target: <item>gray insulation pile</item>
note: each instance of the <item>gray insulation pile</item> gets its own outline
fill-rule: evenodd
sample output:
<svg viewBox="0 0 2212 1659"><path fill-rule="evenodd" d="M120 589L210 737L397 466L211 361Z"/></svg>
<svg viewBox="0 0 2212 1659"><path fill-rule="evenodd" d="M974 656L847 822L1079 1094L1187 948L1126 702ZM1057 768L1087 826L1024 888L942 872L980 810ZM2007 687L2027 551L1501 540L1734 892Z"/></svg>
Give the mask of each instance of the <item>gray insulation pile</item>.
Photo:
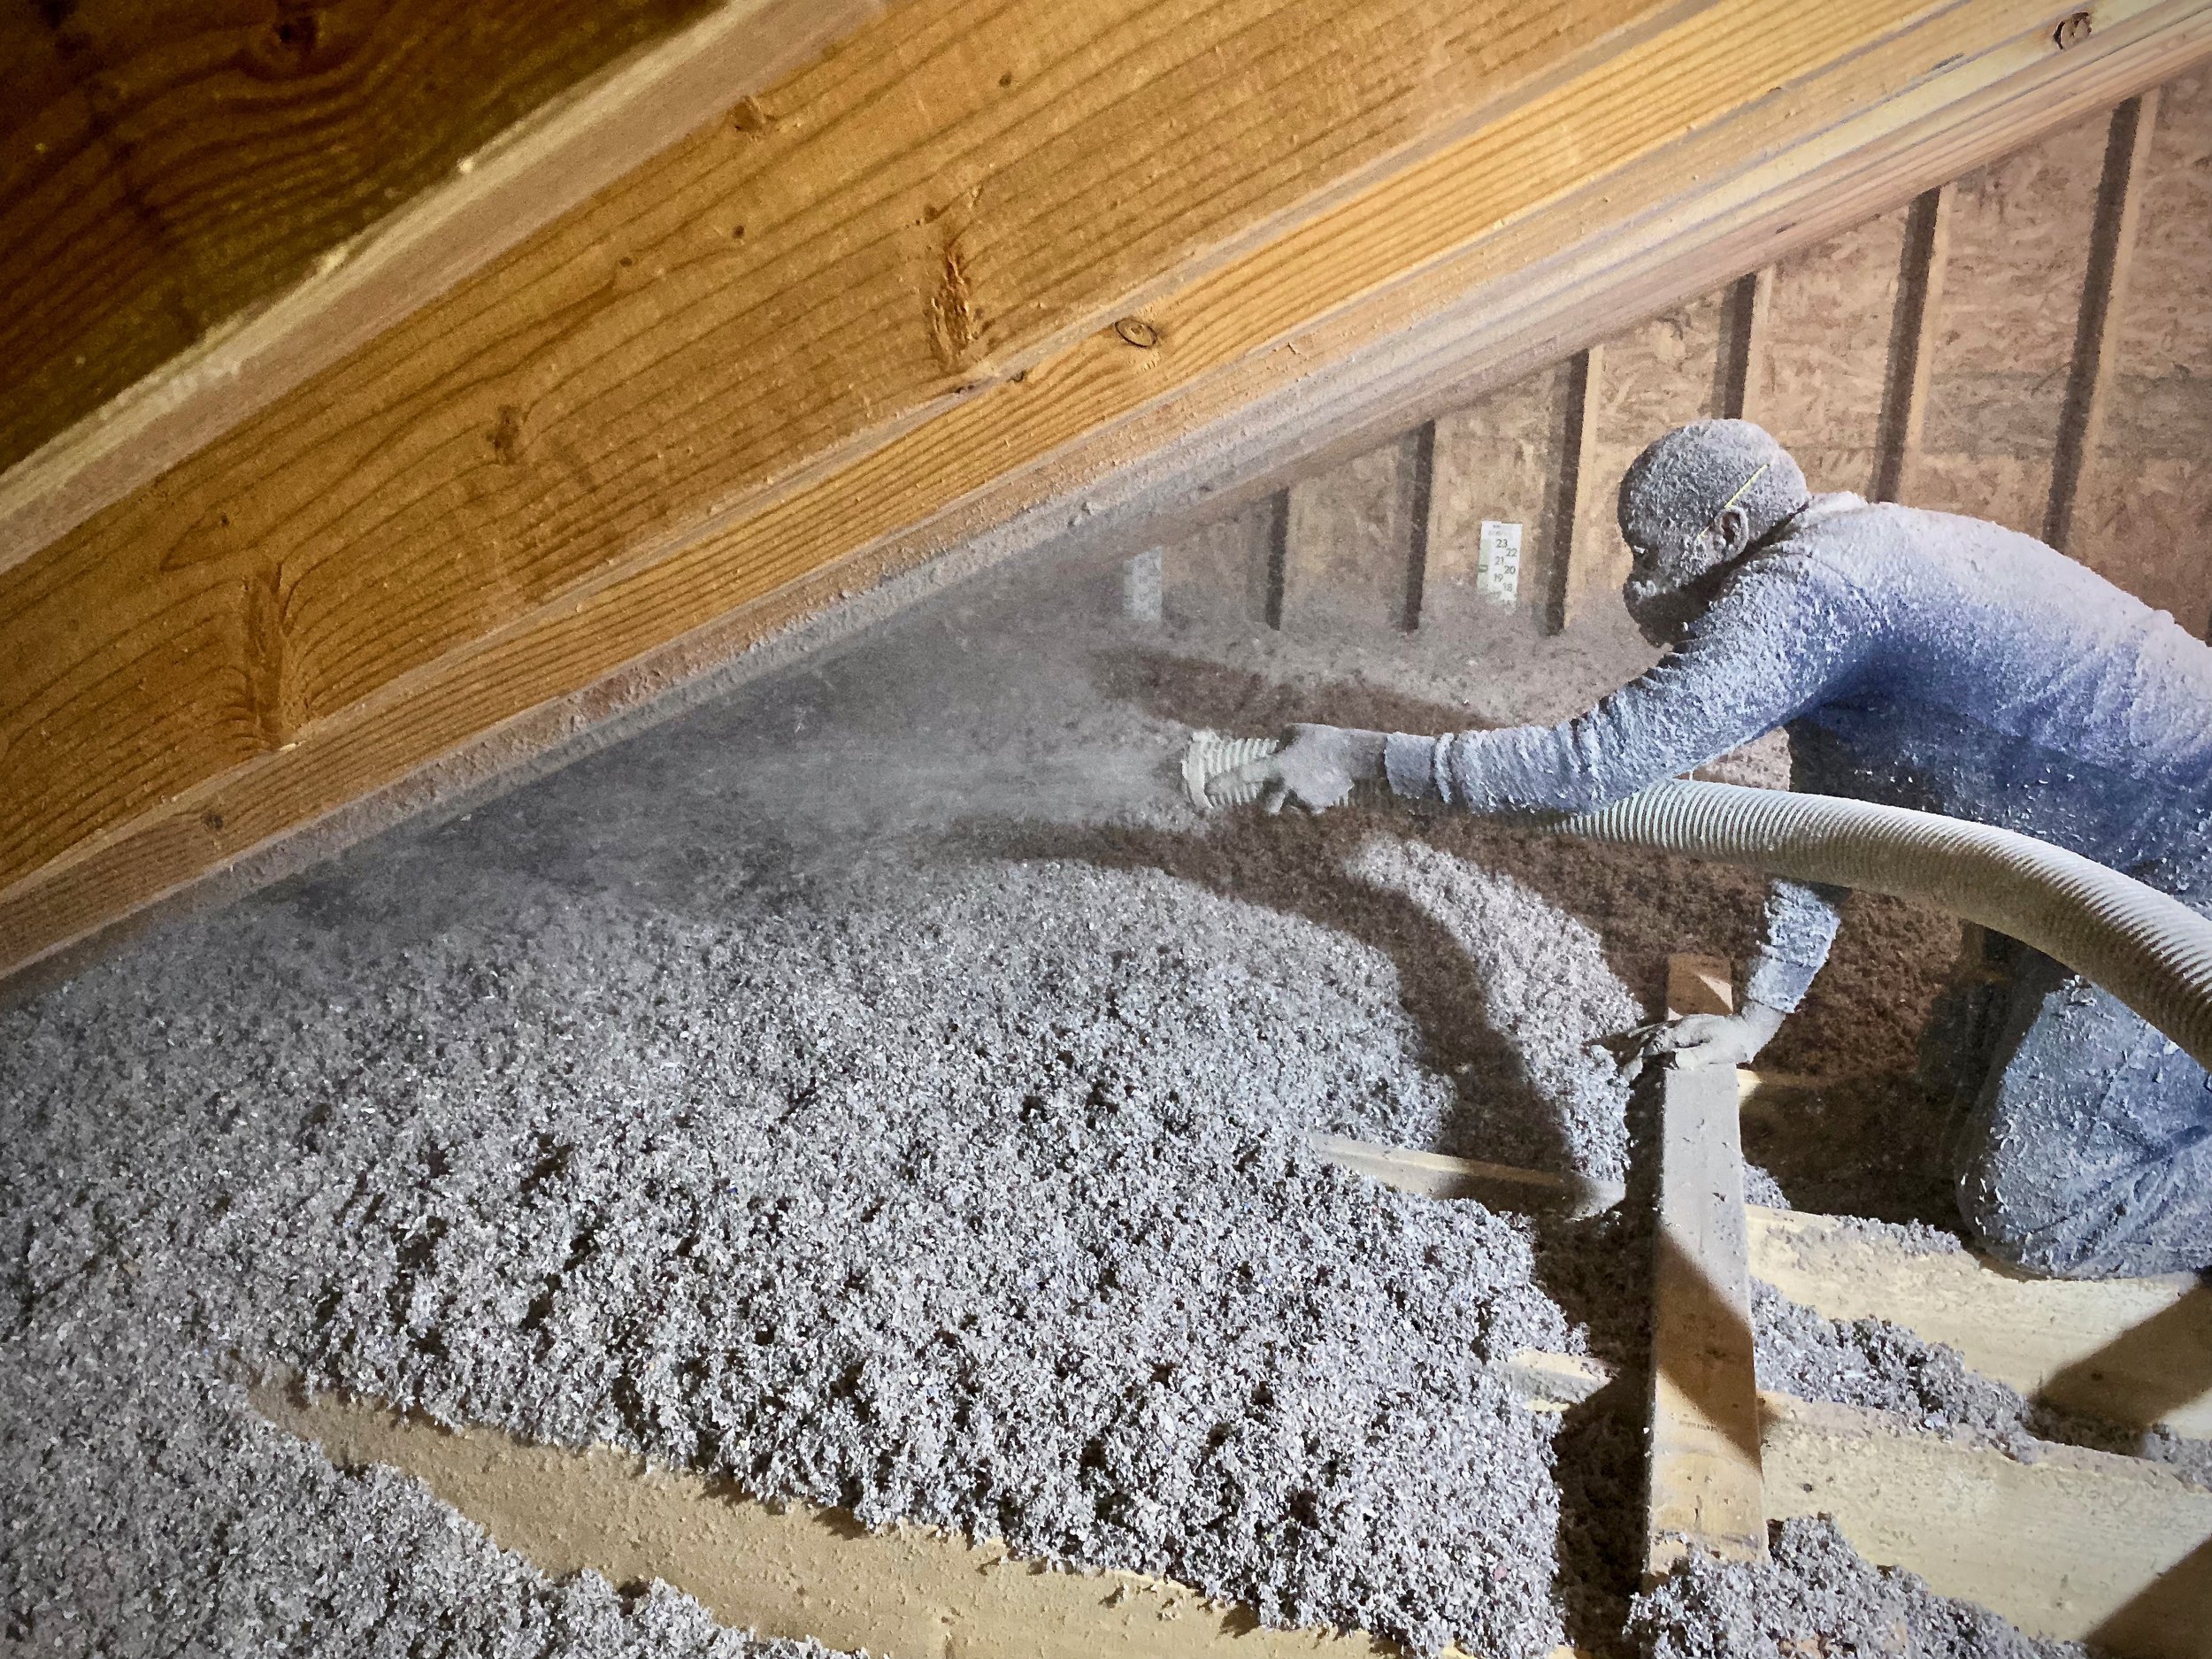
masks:
<svg viewBox="0 0 2212 1659"><path fill-rule="evenodd" d="M250 1416L239 1384L270 1369L542 1441L610 1443L792 1497L1002 1536L1021 1554L1171 1575L1289 1622L1350 1624L1413 1644L1507 1654L1617 1647L1626 1612L1638 1461L1634 1426L1596 1412L1533 1412L1485 1363L1526 1346L1632 1360L1644 1294L1634 1228L1616 1218L1551 1225L1379 1192L1308 1152L1312 1130L1611 1175L1624 1163L1626 1094L1600 1041L1641 1019L1669 949L1742 950L1757 901L1747 879L1602 850L1363 813L1193 827L1171 770L1185 728L1130 705L1193 699L1154 656L1069 675L1070 646L919 631L734 698L442 828L418 827L223 914L174 926L0 1019L0 1635L43 1653L738 1654L745 1647L669 1591L548 1581L396 1475L341 1471ZM1893 906L1863 914L1785 1058L1901 1061L1952 933ZM1361 718L1365 690L1286 710L1275 691L1203 670L1271 713Z"/></svg>

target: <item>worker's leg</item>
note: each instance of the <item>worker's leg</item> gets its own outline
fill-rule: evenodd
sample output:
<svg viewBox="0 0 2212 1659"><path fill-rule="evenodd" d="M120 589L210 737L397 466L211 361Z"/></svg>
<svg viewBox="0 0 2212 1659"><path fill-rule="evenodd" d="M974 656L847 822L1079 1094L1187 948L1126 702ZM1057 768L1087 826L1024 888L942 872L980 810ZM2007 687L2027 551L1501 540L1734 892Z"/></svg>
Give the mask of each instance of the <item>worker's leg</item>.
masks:
<svg viewBox="0 0 2212 1659"><path fill-rule="evenodd" d="M2212 1087L2203 1068L2112 996L2032 951L2016 970L2008 1020L1961 1140L1957 1164L1961 1208L1993 1253L2032 1271L2068 1277L2116 1277L2212 1267Z"/></svg>

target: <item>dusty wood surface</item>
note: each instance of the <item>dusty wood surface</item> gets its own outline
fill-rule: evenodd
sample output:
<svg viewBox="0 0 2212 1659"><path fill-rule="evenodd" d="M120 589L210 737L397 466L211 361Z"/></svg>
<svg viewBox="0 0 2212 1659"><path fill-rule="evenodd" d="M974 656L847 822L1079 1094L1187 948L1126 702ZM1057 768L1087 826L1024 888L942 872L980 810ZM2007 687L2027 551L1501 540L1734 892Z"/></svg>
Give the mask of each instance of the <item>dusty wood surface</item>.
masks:
<svg viewBox="0 0 2212 1659"><path fill-rule="evenodd" d="M337 0L337 4L242 6L207 0L96 1L72 5L9 5L0 19L0 469L5 468L247 307L304 275L322 254L449 174L458 162L543 102L705 10L709 0L652 0L614 7L580 0L487 0L461 8L433 0Z"/></svg>
<svg viewBox="0 0 2212 1659"><path fill-rule="evenodd" d="M1958 180L1951 200L1946 301L1930 375L1923 441L1909 498L1912 504L1992 519L2038 537L2045 526L2057 437L2085 287L2109 116L2077 122Z"/></svg>
<svg viewBox="0 0 2212 1659"><path fill-rule="evenodd" d="M2091 1642L2125 1659L2200 1659L2212 1651L2212 1493L2143 1460L2041 1444L2033 1463L1911 1432L1880 1413L1767 1394L1763 1448L1774 1515L1831 1515L1858 1552L1877 1563L1907 1567L1939 1592L1985 1604L2033 1635Z"/></svg>
<svg viewBox="0 0 2212 1659"><path fill-rule="evenodd" d="M1494 391L1437 419L1423 600L1423 626L1449 629L1488 621L1502 611L1540 623L1561 557L1563 455L1566 442L1571 363L1559 363ZM1522 560L1517 593L1510 605L1478 587L1480 526L1485 519L1521 526Z"/></svg>
<svg viewBox="0 0 2212 1659"><path fill-rule="evenodd" d="M2212 511L2212 307L2205 302L2202 276L2212 265L2212 73L2200 69L2162 86L2125 304L2120 308L2101 441L2087 461L2077 521L2076 555L2201 635L2212 630L2212 560L2191 554L2207 545Z"/></svg>
<svg viewBox="0 0 2212 1659"><path fill-rule="evenodd" d="M2072 363L2059 426L2043 540L2062 550L2071 550L2085 470L2101 444L2121 315L2124 311L2157 113L2155 89L2124 103L2112 116L2092 234Z"/></svg>
<svg viewBox="0 0 2212 1659"><path fill-rule="evenodd" d="M1517 373L1565 329L1642 311L1719 248L1742 250L1784 222L1811 238L1917 181L2203 47L2201 5L2119 6L2059 77L2043 31L1977 0L1885 35L1872 12L1748 33L1726 6L1591 51L1580 73L1514 79L1510 33L1484 37L1486 84L1518 89L1455 110L1467 130L1349 196L1313 199L1291 227L1266 212L1279 173L1214 202L1256 233L1142 307L1159 343L1136 347L1083 298L1163 267L1160 239L1128 234L1144 192L1110 179L1081 205L1097 236L1057 288L1042 266L1077 252L1042 234L993 242L1068 176L1052 158L1116 132L1157 133L1149 105L1099 112L1069 88L1009 109L997 77L949 48L907 121L775 120L743 137L818 155L849 140L910 147L916 195L865 174L891 239L868 241L869 215L798 204L744 257L775 265L786 225L895 270L847 287L810 265L805 316L730 315L754 291L710 257L666 265L754 156L718 130L655 164L649 204L615 191L170 478L7 574L17 643L33 644L5 717L23 806L0 835L0 936L17 964L418 769L435 780L462 745L480 772L692 674L833 598L1041 503L1083 503L1106 467L1202 429L1240 444L1351 419L1322 389L1342 383L1378 411L1451 367ZM1051 145L1018 134L1036 169L994 174L982 219L897 230L932 180L929 122L979 121L1014 143L1024 118L1061 124ZM772 324L761 361L806 360L810 373L730 387L711 366ZM559 331L502 330L502 293L572 299ZM817 89L834 105L877 61L857 41ZM942 364L966 305L989 349L958 375ZM1501 303L1511 274L1569 249L1550 285ZM1372 349L1428 317L1428 346L1397 368ZM1263 127L1305 106L1254 97L1220 118ZM1602 108L1572 157L1550 144L1571 111ZM429 396L457 353L484 370L449 398ZM829 373L820 350L873 352L872 377ZM1764 95L1795 63L1810 72L1784 104ZM618 242L642 250L603 275L594 260ZM1183 198L1148 177L1147 214Z"/></svg>
<svg viewBox="0 0 2212 1659"><path fill-rule="evenodd" d="M1381 641L1405 631L1418 602L1414 554L1424 542L1421 428L1300 482L1288 491L1280 627L1317 631L1332 630Z"/></svg>
<svg viewBox="0 0 2212 1659"><path fill-rule="evenodd" d="M593 70L579 59L552 73L541 50L526 67L556 81L515 119L480 123L465 146L454 138L419 192L388 184L356 214L357 234L339 235L343 192L303 203L286 191L262 201L227 198L208 235L222 241L277 243L242 275L203 277L164 254L159 272L224 290L219 313L208 295L128 337L128 350L93 355L57 373L100 376L113 394L0 474L0 569L78 526L323 371L631 169L764 88L881 7L879 0L651 0L655 37ZM380 159L326 150L310 162L290 153L294 134L282 127L222 168L190 154L192 188L292 166L349 176ZM379 128L391 63L364 50L372 81L350 58L298 92L303 117L334 91L367 112L325 111L330 124ZM224 119L257 130L268 96L170 112L184 122L166 147L185 150ZM574 35L612 41L607 19L631 9L568 7ZM449 89L439 71L416 62L395 107ZM422 30L411 0L352 40L380 42L396 27ZM300 7L273 27L323 40L329 21ZM545 20L511 7L507 48L519 50ZM474 12L430 31L433 56L453 29L474 27ZM367 0L327 9L368 15ZM95 332L116 332L103 312Z"/></svg>
<svg viewBox="0 0 2212 1659"><path fill-rule="evenodd" d="M1645 1569L1647 1580L1663 1574L1694 1546L1732 1560L1757 1560L1766 1555L1766 1511L1763 1496L1757 1394L1736 1075L1730 1067L1671 1068L1662 1079L1657 1227L1655 1237ZM1671 957L1667 995L1669 1018L1732 1010L1731 967L1721 958Z"/></svg>
<svg viewBox="0 0 2212 1659"><path fill-rule="evenodd" d="M308 1399L266 1384L253 1391L254 1406L276 1426L316 1443L341 1467L375 1463L402 1470L541 1571L557 1577L592 1569L618 1585L658 1578L697 1599L722 1624L770 1637L817 1640L833 1651L915 1655L956 1654L979 1659L1203 1659L1210 1655L1369 1655L1379 1647L1364 1632L1263 1628L1247 1608L1210 1601L1188 1586L1131 1573L1059 1571L1009 1555L1002 1543L902 1525L869 1532L848 1514L796 1502L772 1509L721 1481L649 1467L633 1455L602 1448L581 1451L527 1444L491 1430L451 1431L364 1402L326 1396Z"/></svg>

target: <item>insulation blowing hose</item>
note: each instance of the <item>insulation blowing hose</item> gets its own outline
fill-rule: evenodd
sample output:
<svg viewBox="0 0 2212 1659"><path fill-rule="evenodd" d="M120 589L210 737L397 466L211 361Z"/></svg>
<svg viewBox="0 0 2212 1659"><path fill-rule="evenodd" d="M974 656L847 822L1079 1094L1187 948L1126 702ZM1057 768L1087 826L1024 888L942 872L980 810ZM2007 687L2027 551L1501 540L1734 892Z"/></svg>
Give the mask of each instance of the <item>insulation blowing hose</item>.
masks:
<svg viewBox="0 0 2212 1659"><path fill-rule="evenodd" d="M1939 908L2029 944L2103 987L2212 1071L2212 921L2165 894L2072 852L2018 833L1916 810L1847 799L1675 780L1602 809L1551 821L1552 830L1597 842L1632 846L1743 866L1789 879L1861 888Z"/></svg>

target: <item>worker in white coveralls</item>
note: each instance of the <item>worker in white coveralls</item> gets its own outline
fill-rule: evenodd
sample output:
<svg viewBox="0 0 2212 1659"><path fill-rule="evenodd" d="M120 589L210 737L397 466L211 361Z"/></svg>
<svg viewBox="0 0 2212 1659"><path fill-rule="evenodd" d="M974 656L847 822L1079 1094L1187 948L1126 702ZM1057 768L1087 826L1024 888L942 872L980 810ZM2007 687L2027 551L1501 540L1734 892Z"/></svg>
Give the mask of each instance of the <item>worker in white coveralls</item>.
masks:
<svg viewBox="0 0 2212 1659"><path fill-rule="evenodd" d="M1651 671L1567 723L1430 737L1315 726L1294 726L1280 751L1221 780L1264 787L1268 806L1335 807L1363 780L1477 813L1586 811L1682 773L1779 726L1790 733L1793 787L1939 812L2032 834L2094 859L2212 915L2212 648L2079 564L2032 538L1988 522L1834 494L1813 495L1796 461L1758 426L1724 419L1686 426L1648 446L1623 480L1617 517L1634 558L1624 599L1646 637L1671 650ZM2138 1274L2212 1267L2212 1078L2113 996L2026 947L2011 946L2015 972L1997 1006L1947 1034L1954 1075L1964 1047L1965 1123L1955 1164L1962 1210L1993 1253L2032 1271L2070 1276ZM1779 879L1771 885L1740 1014L1680 1019L1655 1040L1680 1065L1745 1064L1769 1041L1822 966L1837 928L1839 890Z"/></svg>

